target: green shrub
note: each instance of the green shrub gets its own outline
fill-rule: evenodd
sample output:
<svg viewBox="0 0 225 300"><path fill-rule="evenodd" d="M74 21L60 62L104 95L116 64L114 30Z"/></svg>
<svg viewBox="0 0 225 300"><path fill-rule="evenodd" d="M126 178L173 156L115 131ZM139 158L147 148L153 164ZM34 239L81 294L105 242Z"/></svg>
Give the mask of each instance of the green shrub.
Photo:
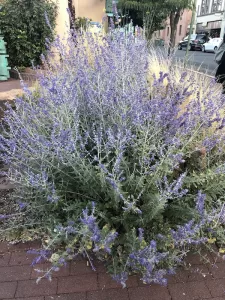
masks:
<svg viewBox="0 0 225 300"><path fill-rule="evenodd" d="M7 41L7 51L9 55L9 64L13 67L28 67L32 65L32 63L36 65L40 63L40 55L46 52L46 39L53 41L53 31L55 26L57 10L56 4L51 0L3 0L1 4L0 15L0 27L4 37L6 43ZM48 22L45 17L45 13L48 17ZM51 24L52 29L51 29L47 23Z"/></svg>

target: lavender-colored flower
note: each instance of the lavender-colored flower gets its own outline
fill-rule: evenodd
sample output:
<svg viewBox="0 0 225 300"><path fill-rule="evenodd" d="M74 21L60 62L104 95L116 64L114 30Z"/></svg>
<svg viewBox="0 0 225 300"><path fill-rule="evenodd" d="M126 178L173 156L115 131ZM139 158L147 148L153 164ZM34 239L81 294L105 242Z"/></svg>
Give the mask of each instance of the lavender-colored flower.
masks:
<svg viewBox="0 0 225 300"><path fill-rule="evenodd" d="M1 214L0 215L0 220L3 220L8 218L9 216Z"/></svg>
<svg viewBox="0 0 225 300"><path fill-rule="evenodd" d="M121 272L123 273L115 274L111 277L117 282L120 283L123 287L124 289L126 286L126 282L128 279L128 273L126 272Z"/></svg>
<svg viewBox="0 0 225 300"><path fill-rule="evenodd" d="M196 204L196 208L199 214L202 215L204 214L204 208L205 204L206 196L204 193L203 195L201 191L199 191L197 197Z"/></svg>
<svg viewBox="0 0 225 300"><path fill-rule="evenodd" d="M25 208L28 204L23 202L18 202L18 204L21 210Z"/></svg>
<svg viewBox="0 0 225 300"><path fill-rule="evenodd" d="M111 252L111 247L116 238L117 238L118 234L117 232L111 232L113 233L109 233L104 240L103 244L104 246L104 250L108 253L110 254Z"/></svg>
<svg viewBox="0 0 225 300"><path fill-rule="evenodd" d="M8 166L7 177L16 183L16 199L26 199L30 213L24 208L23 215L28 227L37 225L37 229L50 233L48 245L59 253L55 261L64 264L64 260L73 258L79 253L90 255L89 251L94 251L100 258L110 257L109 261L117 261L115 279L125 284L128 272L140 272L144 282L166 284L165 278L170 268L180 263L185 251L191 246L204 242L210 228L216 224L220 226L225 224L225 214L223 204L217 204L208 211L204 205L205 197L202 191L198 193L196 207L189 201L185 184L190 184L190 194L194 189L192 167L189 163L192 150L199 146L205 147L209 161L203 168L211 168L211 172L221 183L224 175L224 152L225 131L220 129L224 127L225 119L219 113L225 109L225 102L213 82L195 82L195 77L187 71L174 71L167 57L161 57L148 47L148 43L144 39L122 34L111 28L109 35L95 37L88 32L77 33L69 36L68 41L61 41L57 37L52 46L47 42L49 53L44 60L46 69L38 78L38 90L33 93L22 83L26 95L15 100L16 110L7 103L1 128L0 141L0 157L4 164ZM165 208L185 203L190 208L198 211L192 220L176 224L176 210L172 218L167 214L168 221L164 225L165 215ZM160 68L156 73L152 67L154 60L159 66L167 64L169 70L164 72ZM38 251L35 263L43 259L49 259L49 254ZM198 166L194 166L197 176L208 176L208 172L197 173ZM0 219L6 223L10 222L9 216L1 215ZM60 58L55 59L51 49L57 49L57 54ZM20 222L24 218L13 215L13 220ZM158 229L162 226L165 231L160 233ZM198 184L194 177L194 184Z"/></svg>
<svg viewBox="0 0 225 300"><path fill-rule="evenodd" d="M41 262L46 261L48 260L51 254L51 251L49 250L42 249L40 250L28 250L27 253L30 254L34 254L39 255L35 258L34 258L32 262L32 266L33 266Z"/></svg>
<svg viewBox="0 0 225 300"><path fill-rule="evenodd" d="M138 228L138 230L139 236L138 234L139 241L142 241L143 240L144 230L143 228Z"/></svg>
<svg viewBox="0 0 225 300"><path fill-rule="evenodd" d="M82 224L87 226L91 234L91 240L96 243L100 242L101 237L101 233L99 228L96 222L96 217L93 216L93 214L89 215L88 216L88 211L87 207L84 211L83 209L83 215L80 219L80 220Z"/></svg>

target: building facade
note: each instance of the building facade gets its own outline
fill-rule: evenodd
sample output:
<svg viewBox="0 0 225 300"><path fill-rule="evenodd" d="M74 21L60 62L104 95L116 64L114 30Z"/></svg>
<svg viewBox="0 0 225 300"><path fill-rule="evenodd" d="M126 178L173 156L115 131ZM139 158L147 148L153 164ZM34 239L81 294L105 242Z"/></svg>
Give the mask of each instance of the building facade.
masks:
<svg viewBox="0 0 225 300"><path fill-rule="evenodd" d="M56 31L59 36L64 37L66 34L67 36L69 25L69 16L67 11L68 9L68 0L63 0L57 1L59 0L53 0L57 3L58 7L58 13L56 23Z"/></svg>
<svg viewBox="0 0 225 300"><path fill-rule="evenodd" d="M223 36L225 32L225 0L198 0L197 5L197 10L196 31L198 33L209 33L209 36L214 37L223 37Z"/></svg>
<svg viewBox="0 0 225 300"><path fill-rule="evenodd" d="M178 23L176 36L176 40L175 41L177 45L188 33L190 24L191 23L192 13L190 10L185 10L180 18L180 19ZM170 25L170 21L168 18L167 21L165 23L165 29L159 31L155 33L155 38L160 38L164 40L167 45L169 44L170 40L170 36L171 30Z"/></svg>
<svg viewBox="0 0 225 300"><path fill-rule="evenodd" d="M106 6L106 1L109 1L107 0L72 0L72 2L73 6L74 4L76 17L85 17L92 20L97 22L101 22L105 14ZM63 37L68 33L69 23L68 4L68 0L53 0L57 3L58 7L58 12L56 30L57 34Z"/></svg>
<svg viewBox="0 0 225 300"><path fill-rule="evenodd" d="M73 0L73 4L75 8L76 17L85 17L94 21L98 22L102 22L102 20L105 14L106 1L104 0Z"/></svg>

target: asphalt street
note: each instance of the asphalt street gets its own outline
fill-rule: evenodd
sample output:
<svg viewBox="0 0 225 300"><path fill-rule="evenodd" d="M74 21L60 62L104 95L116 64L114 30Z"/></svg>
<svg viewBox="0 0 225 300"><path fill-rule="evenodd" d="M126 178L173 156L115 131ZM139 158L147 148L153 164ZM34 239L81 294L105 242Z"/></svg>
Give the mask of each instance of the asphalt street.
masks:
<svg viewBox="0 0 225 300"><path fill-rule="evenodd" d="M218 66L214 60L214 53L206 53L199 51L190 51L188 55L188 65L193 67L197 70L201 72L206 73L213 76L215 74L217 66ZM184 50L177 50L174 57L175 61L184 61L185 55L186 55L186 51Z"/></svg>

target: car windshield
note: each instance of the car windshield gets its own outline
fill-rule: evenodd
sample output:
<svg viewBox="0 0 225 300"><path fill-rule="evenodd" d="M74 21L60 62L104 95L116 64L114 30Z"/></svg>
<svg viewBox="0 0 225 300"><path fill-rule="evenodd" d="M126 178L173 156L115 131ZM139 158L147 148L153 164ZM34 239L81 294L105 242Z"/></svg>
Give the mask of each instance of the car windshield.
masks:
<svg viewBox="0 0 225 300"><path fill-rule="evenodd" d="M196 34L191 34L190 40L191 38L191 40L196 39L197 34L196 36ZM188 40L189 36L187 36L183 39L185 40Z"/></svg>

